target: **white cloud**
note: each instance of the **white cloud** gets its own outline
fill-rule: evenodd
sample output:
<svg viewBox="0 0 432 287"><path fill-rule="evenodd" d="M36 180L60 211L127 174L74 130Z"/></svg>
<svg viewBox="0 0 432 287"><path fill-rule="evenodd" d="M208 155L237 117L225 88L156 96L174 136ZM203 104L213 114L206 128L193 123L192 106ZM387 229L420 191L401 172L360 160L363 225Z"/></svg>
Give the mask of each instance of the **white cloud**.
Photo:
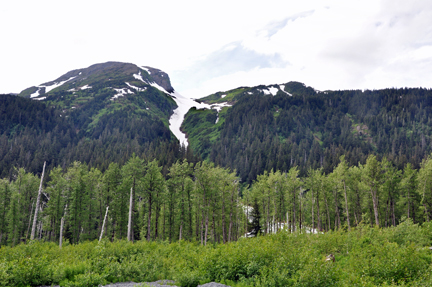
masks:
<svg viewBox="0 0 432 287"><path fill-rule="evenodd" d="M174 87L186 96L198 97L236 86L281 83L297 80L318 89L373 88L400 86L422 86L431 87L432 27L432 2L424 0L403 1L399 0L351 0L326 0L296 1L272 0L256 4L249 1L230 1L226 0L207 2L193 0L181 1L141 1L127 0L119 2L103 1L56 1L52 0L30 1L15 1L7 0L0 6L0 25L9 29L1 29L2 51L0 55L0 93L18 92L25 88L52 80L72 69L84 68L98 62L113 61L124 61L161 69L170 74Z"/></svg>

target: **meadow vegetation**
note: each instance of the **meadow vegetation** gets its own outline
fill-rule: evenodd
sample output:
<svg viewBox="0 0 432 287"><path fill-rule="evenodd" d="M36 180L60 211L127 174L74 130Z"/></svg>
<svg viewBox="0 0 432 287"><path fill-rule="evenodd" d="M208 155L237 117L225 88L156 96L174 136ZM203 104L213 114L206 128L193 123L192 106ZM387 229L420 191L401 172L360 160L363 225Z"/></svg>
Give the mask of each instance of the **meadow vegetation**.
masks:
<svg viewBox="0 0 432 287"><path fill-rule="evenodd" d="M231 286L430 286L432 282L431 270L432 252L429 248L432 242L432 223L425 223L420 226L407 219L396 227L386 228L371 227L367 224L361 224L351 231L342 230L316 234L307 233L303 229L292 234L283 229L276 234L243 239L225 244L209 244L205 246L193 241L180 241L172 243L165 241L148 242L144 240L133 243L122 240L111 242L107 240L83 242L75 245L66 244L61 250L56 243L34 241L11 248L4 246L0 249L0 286L32 286L56 284L63 286L96 286L110 282L132 281L137 282L149 282L161 279L174 279L178 286L194 286L212 281L224 283ZM328 254L334 254L335 262L325 260Z"/></svg>

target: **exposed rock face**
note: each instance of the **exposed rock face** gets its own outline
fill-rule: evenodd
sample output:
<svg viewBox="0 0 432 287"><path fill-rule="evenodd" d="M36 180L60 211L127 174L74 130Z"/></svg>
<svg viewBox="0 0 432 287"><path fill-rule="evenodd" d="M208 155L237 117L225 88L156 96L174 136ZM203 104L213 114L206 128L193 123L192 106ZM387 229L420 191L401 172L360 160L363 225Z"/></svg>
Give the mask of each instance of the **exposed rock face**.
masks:
<svg viewBox="0 0 432 287"><path fill-rule="evenodd" d="M171 85L169 77L166 73L160 70L153 68L145 66L143 67L147 69L150 71L151 75L150 75L153 80L159 85L164 88L167 92L171 93L175 91Z"/></svg>

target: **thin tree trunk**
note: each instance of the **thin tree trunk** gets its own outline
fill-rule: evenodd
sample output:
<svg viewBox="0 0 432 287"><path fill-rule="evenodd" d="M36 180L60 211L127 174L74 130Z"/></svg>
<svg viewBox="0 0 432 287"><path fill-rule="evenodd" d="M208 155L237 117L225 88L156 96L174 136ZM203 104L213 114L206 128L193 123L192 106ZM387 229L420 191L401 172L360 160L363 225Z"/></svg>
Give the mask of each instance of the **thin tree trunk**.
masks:
<svg viewBox="0 0 432 287"><path fill-rule="evenodd" d="M34 240L36 228L36 224L38 215L38 211L39 207L43 181L46 164L46 162L44 162L42 174L39 189L36 204L34 217L33 222L32 230L31 235L31 240Z"/></svg>
<svg viewBox="0 0 432 287"><path fill-rule="evenodd" d="M296 198L295 194L296 192L294 188L293 193L293 209L292 220L293 232L297 231L296 230Z"/></svg>
<svg viewBox="0 0 432 287"><path fill-rule="evenodd" d="M218 239L217 241L216 227L215 216L215 211L213 207L212 215L213 225L213 229L214 243L217 243Z"/></svg>
<svg viewBox="0 0 432 287"><path fill-rule="evenodd" d="M208 217L208 213L206 213L205 222L205 232L204 243L205 247L208 239L208 224L209 222Z"/></svg>
<svg viewBox="0 0 432 287"><path fill-rule="evenodd" d="M151 222L152 204L152 197L150 192L148 202L148 214L147 231L147 241L150 241L151 237Z"/></svg>
<svg viewBox="0 0 432 287"><path fill-rule="evenodd" d="M387 201L386 208L385 221L384 225L385 223L385 227L388 227L388 221L391 221L389 220L390 218L390 198L388 198Z"/></svg>
<svg viewBox="0 0 432 287"><path fill-rule="evenodd" d="M35 202L33 201L31 209L31 213L30 214L28 228L26 234L26 241L27 241L29 230L30 232L31 220L33 212L33 207Z"/></svg>
<svg viewBox="0 0 432 287"><path fill-rule="evenodd" d="M159 198L159 193L157 190L156 195L156 208L155 213L156 211L155 218L155 239L158 239L159 237L159 224L160 208L161 210Z"/></svg>
<svg viewBox="0 0 432 287"><path fill-rule="evenodd" d="M99 242L100 242L103 236L104 231L104 227L105 225L108 212L109 206L107 206L104 219L103 222L101 230L100 239L99 237Z"/></svg>
<svg viewBox="0 0 432 287"><path fill-rule="evenodd" d="M38 230L39 232L38 231L39 235L39 240L41 240L42 233L42 229L43 225L42 226L42 221L39 222Z"/></svg>
<svg viewBox="0 0 432 287"><path fill-rule="evenodd" d="M231 242L232 240L232 232L233 222L232 218L233 214L233 208L231 205L230 218L229 226L228 235L228 242Z"/></svg>
<svg viewBox="0 0 432 287"><path fill-rule="evenodd" d="M312 200L311 204L312 208L311 207L312 228L312 233L314 232L315 228L314 212L314 199L313 188L311 188L311 202Z"/></svg>
<svg viewBox="0 0 432 287"><path fill-rule="evenodd" d="M266 234L270 233L269 227L270 227L269 211L270 209L270 195L268 195L268 202L267 206L266 219Z"/></svg>
<svg viewBox="0 0 432 287"><path fill-rule="evenodd" d="M336 212L335 221L335 230L340 229L341 227L341 223L340 218L338 205L337 198L337 191L338 190L334 189L334 193L335 207L335 214Z"/></svg>
<svg viewBox="0 0 432 287"><path fill-rule="evenodd" d="M227 241L226 226L225 209L225 193L223 189L222 194L222 231L223 243L225 244Z"/></svg>
<svg viewBox="0 0 432 287"><path fill-rule="evenodd" d="M371 192L373 204L373 208L374 212L376 226L379 226L379 220L378 209L378 205L377 192L372 190L372 188L371 187ZM409 210L408 212L408 219L409 217Z"/></svg>
<svg viewBox="0 0 432 287"><path fill-rule="evenodd" d="M316 193L317 212L317 231L321 231L322 227L321 220L319 204L319 189Z"/></svg>
<svg viewBox="0 0 432 287"><path fill-rule="evenodd" d="M67 207L67 203L65 207L64 215L61 219L60 234L59 242L59 246L60 250L62 247L63 235L64 221L65 216L66 218Z"/></svg>
<svg viewBox="0 0 432 287"><path fill-rule="evenodd" d="M299 230L301 234L302 231L302 206L301 195L299 198Z"/></svg>
<svg viewBox="0 0 432 287"><path fill-rule="evenodd" d="M328 232L331 228L330 214L327 198L327 196L323 197L325 198L325 201L327 213L327 227L326 229Z"/></svg>
<svg viewBox="0 0 432 287"><path fill-rule="evenodd" d="M351 230L350 223L349 211L348 204L347 194L345 180L343 181L344 185L344 192L345 198L346 210L347 220L348 228L349 232Z"/></svg>
<svg viewBox="0 0 432 287"><path fill-rule="evenodd" d="M129 241L133 241L132 234L132 214L133 196L133 189L131 186L130 197L129 215L128 218L128 227L127 240Z"/></svg>

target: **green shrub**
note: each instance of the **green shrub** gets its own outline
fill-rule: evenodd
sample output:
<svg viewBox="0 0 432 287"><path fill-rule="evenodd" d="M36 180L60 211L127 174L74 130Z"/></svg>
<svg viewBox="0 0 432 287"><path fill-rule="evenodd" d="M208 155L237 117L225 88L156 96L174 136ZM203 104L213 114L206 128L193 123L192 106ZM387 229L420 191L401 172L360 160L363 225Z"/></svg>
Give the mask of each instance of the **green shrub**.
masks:
<svg viewBox="0 0 432 287"><path fill-rule="evenodd" d="M102 285L106 283L105 276L95 273L90 272L83 274L79 274L75 276L74 281L67 281L63 283L65 287L96 287Z"/></svg>
<svg viewBox="0 0 432 287"><path fill-rule="evenodd" d="M9 286L11 285L9 280L11 276L8 273L8 268L9 270L7 263L3 262L1 263L0 264L0 286L3 287Z"/></svg>
<svg viewBox="0 0 432 287"><path fill-rule="evenodd" d="M199 285L200 283L201 277L200 277L198 272L197 271L183 270L178 276L176 280L176 283L180 285L182 287L195 287Z"/></svg>

